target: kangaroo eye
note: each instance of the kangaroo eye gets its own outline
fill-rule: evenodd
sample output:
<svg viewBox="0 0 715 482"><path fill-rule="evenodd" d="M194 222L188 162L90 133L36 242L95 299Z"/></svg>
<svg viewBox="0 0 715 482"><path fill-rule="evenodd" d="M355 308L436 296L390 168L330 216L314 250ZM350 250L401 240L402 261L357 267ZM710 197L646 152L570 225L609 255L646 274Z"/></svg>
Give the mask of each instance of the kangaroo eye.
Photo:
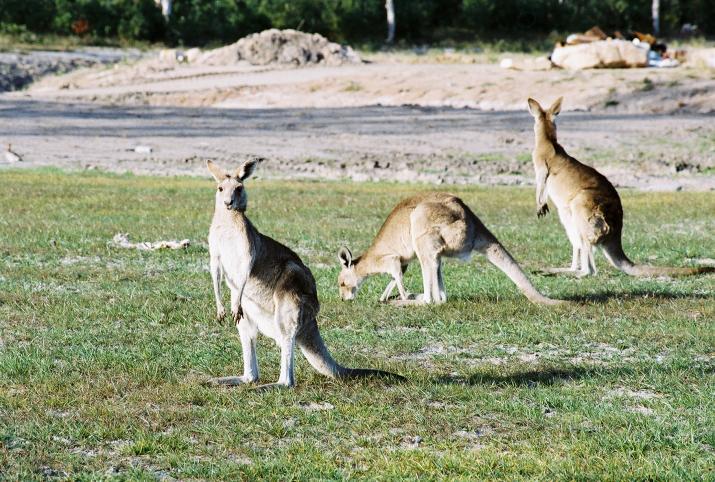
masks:
<svg viewBox="0 0 715 482"><path fill-rule="evenodd" d="M223 192L223 187L218 187L218 191L221 192Z"/></svg>

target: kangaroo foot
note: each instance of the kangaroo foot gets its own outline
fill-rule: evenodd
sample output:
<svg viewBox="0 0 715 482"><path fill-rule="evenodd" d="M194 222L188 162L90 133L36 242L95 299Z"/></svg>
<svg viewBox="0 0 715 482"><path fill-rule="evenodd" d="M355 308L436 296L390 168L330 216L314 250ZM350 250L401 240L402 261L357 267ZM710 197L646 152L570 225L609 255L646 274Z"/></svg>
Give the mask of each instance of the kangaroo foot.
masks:
<svg viewBox="0 0 715 482"><path fill-rule="evenodd" d="M412 306L428 304L422 299L409 299L407 300L398 299L394 300L390 300L389 303L394 306Z"/></svg>
<svg viewBox="0 0 715 482"><path fill-rule="evenodd" d="M204 384L208 385L219 386L217 385L234 386L252 383L256 381L248 378L244 376L228 376L224 377L211 378Z"/></svg>
<svg viewBox="0 0 715 482"><path fill-rule="evenodd" d="M255 388L256 391L266 391L278 389L286 389L291 388L291 385L285 384L287 383L278 382L277 383L273 383L261 385L256 387Z"/></svg>
<svg viewBox="0 0 715 482"><path fill-rule="evenodd" d="M568 268L546 268L542 270L538 270L537 272L544 275L554 275L561 274L572 275L576 275L581 272L579 269L570 268L570 267Z"/></svg>

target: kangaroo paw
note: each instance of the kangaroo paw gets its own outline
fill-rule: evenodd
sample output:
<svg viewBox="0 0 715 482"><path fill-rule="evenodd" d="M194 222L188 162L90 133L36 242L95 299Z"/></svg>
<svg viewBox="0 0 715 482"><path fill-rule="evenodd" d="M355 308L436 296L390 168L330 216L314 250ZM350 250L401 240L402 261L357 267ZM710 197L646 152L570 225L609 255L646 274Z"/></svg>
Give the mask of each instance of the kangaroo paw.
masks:
<svg viewBox="0 0 715 482"><path fill-rule="evenodd" d="M224 319L226 315L226 313L225 308L221 307L221 308L217 310L216 317L217 321L222 322Z"/></svg>
<svg viewBox="0 0 715 482"><path fill-rule="evenodd" d="M232 318L234 323L238 326L238 325L240 321L243 316L243 311L241 306L239 305L237 309L236 310L232 310Z"/></svg>

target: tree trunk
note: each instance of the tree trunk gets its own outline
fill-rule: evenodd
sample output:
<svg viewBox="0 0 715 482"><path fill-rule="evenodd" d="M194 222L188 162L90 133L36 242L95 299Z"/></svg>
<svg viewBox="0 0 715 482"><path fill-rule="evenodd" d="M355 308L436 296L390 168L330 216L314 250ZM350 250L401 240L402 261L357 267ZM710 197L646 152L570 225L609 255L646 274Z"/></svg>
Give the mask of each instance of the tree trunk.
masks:
<svg viewBox="0 0 715 482"><path fill-rule="evenodd" d="M658 36L660 32L659 33L660 28L659 15L660 0L652 0L652 12L653 32L652 32L654 36Z"/></svg>
<svg viewBox="0 0 715 482"><path fill-rule="evenodd" d="M156 4L161 7L162 11L162 13L165 19L168 20L171 14L172 6L172 0L155 0Z"/></svg>
<svg viewBox="0 0 715 482"><path fill-rule="evenodd" d="M388 31L386 41L388 43L393 43L395 35L395 21L394 0L385 0L385 6L387 17Z"/></svg>

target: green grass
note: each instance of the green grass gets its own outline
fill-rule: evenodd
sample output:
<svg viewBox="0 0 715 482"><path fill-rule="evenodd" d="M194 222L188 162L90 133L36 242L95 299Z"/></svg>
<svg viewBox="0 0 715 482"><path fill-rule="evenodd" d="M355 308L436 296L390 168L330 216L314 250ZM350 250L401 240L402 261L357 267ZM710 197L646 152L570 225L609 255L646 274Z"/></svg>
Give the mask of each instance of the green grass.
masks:
<svg viewBox="0 0 715 482"><path fill-rule="evenodd" d="M610 269L598 254L599 275L585 280L530 275L538 288L552 296L580 301L575 306L551 309L530 305L502 274L477 255L468 263L448 262L445 274L449 300L444 306L403 309L376 303L386 279L369 280L353 304L338 300L336 250L345 242L357 253L365 248L395 201L424 188L412 185L255 181L249 183L249 215L259 229L296 249L316 275L322 307L319 323L333 355L343 364L394 370L408 377L407 383L391 384L377 380L340 382L322 378L298 355L295 390L260 393L246 387L227 389L201 386L206 377L241 373L240 343L234 329L214 322L206 239L213 203L213 182L194 178L163 178L5 170L0 179L0 478L31 480L56 476L80 480L107 478L150 480L167 475L178 479L293 479L406 478L447 479L712 480L715 476L715 276L674 280L632 279ZM714 193L644 193L622 190L626 216L625 246L632 259L663 265L684 265L689 258L715 257ZM544 221L535 218L532 189L453 187L527 269L568 264L570 249L554 212ZM190 238L193 246L183 251L143 252L114 248L108 243L116 232L128 232L135 241ZM261 337L258 354L263 381L277 380L278 352L273 342ZM421 282L415 265L408 270L407 286L416 291Z"/></svg>
<svg viewBox="0 0 715 482"><path fill-rule="evenodd" d="M359 83L352 81L351 81L341 90L344 92L357 92L363 90L363 86Z"/></svg>

